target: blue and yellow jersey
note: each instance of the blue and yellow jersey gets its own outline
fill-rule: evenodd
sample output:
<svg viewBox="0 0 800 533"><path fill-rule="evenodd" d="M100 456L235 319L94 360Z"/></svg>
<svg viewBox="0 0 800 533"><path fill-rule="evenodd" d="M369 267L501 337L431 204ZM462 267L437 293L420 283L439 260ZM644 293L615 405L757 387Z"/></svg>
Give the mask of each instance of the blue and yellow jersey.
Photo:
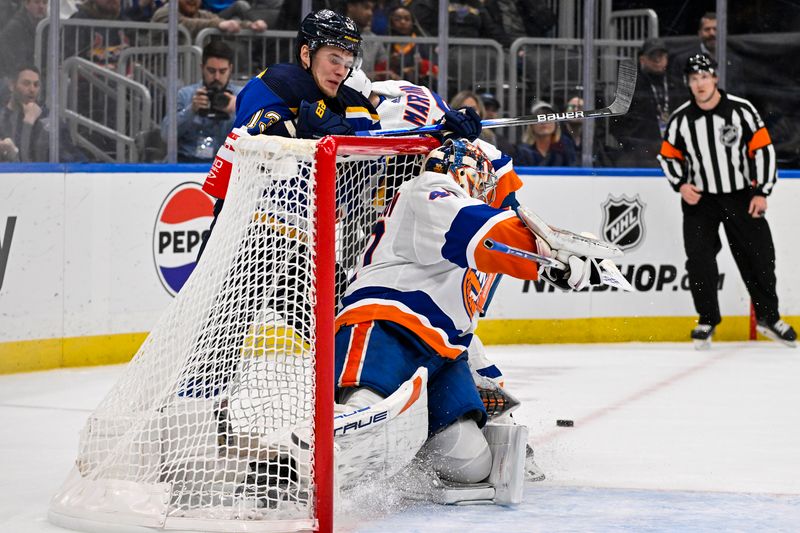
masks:
<svg viewBox="0 0 800 533"><path fill-rule="evenodd" d="M203 187L204 191L215 198L222 200L226 197L232 166L235 140L242 135L247 135L247 130L266 117L268 120L262 134L286 137L295 137L295 127L292 122L296 117L301 101L313 102L323 100L332 112L345 118L356 131L381 128L377 112L367 99L359 92L342 84L336 97L330 98L324 96L309 73L296 64L277 64L266 69L248 82L237 96L234 126L225 143L218 151Z"/></svg>
<svg viewBox="0 0 800 533"><path fill-rule="evenodd" d="M295 120L301 101L315 102L322 99L329 109L339 116L343 116L355 131L381 129L377 111L361 93L343 84L335 98L327 97L322 93L311 75L298 64L277 64L269 67L248 82L237 98L234 127L250 127L264 116L274 120L271 126L263 133L268 134L292 137L293 127L287 128L283 122Z"/></svg>

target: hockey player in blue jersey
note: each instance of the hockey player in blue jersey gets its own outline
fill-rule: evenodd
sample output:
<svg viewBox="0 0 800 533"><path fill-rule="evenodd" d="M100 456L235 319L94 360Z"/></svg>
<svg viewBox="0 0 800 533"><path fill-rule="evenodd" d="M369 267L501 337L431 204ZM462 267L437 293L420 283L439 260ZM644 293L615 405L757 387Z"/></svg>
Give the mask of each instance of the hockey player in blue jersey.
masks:
<svg viewBox="0 0 800 533"><path fill-rule="evenodd" d="M248 82L237 97L234 129L225 144L220 148L202 189L215 198L224 200L230 176L234 141L241 135L273 135L302 138L320 138L326 135L351 135L358 131L381 128L377 111L365 96L343 83L359 66L362 40L356 25L351 19L326 9L307 15L301 24L296 41L296 63L271 65ZM471 110L460 113L454 112L443 118L446 128L462 137L475 138L480 134L480 118Z"/></svg>
<svg viewBox="0 0 800 533"><path fill-rule="evenodd" d="M601 281L596 263L567 249L555 250L526 223L526 209L520 208L520 217L513 211L490 207L503 201L497 197L497 178L484 154L465 140L450 140L429 154L421 174L402 185L377 225L341 303L336 322L337 331L335 342L338 402L356 409L376 404L407 382L421 366L428 370L428 439L420 453L442 479L456 483L473 485L488 479L494 461L489 442L481 430L488 417L472 377L466 357L481 304L482 287L490 273L503 273L522 279L538 279L537 265L529 260L492 251L481 245L487 238L548 257L555 256L571 266L568 274L545 272L556 281L568 280L569 287L577 290ZM524 461L526 427L507 425L504 439L516 441L515 455L500 460L516 464L514 481L520 488Z"/></svg>
<svg viewBox="0 0 800 533"><path fill-rule="evenodd" d="M342 84L360 61L361 37L353 20L329 10L325 9L308 14L301 22L296 41L296 63L271 65L249 81L237 97L234 128L216 155L202 189L216 199L213 219L198 253L199 260L223 208L231 174L235 141L242 135L270 135L311 139L331 134L346 135L358 130L379 128L380 124L374 107L357 91ZM246 330L250 318L268 297L277 312L285 312L289 317L306 316L295 308L297 304L284 296L292 287L297 272L273 264L273 253L264 253L260 267L252 272L255 287L247 299L235 303L242 318L241 331L233 335L230 349L219 353L213 364L222 365L234 364L237 343ZM204 368L191 370L184 380L183 395L213 397L225 388L226 382L207 383L203 377ZM290 320L288 325L305 338L309 338L308 325L300 320ZM277 193L297 197L306 191L288 189ZM269 281L284 289L267 296Z"/></svg>
<svg viewBox="0 0 800 533"><path fill-rule="evenodd" d="M217 199L224 200L231 172L233 142L241 135L272 135L303 138L318 138L328 135L348 135L356 131L380 128L377 112L367 99L343 83L360 61L361 37L353 20L326 9L305 16L300 26L296 42L296 63L272 65L250 80L237 97L234 129L225 145L221 147L203 186L206 192Z"/></svg>

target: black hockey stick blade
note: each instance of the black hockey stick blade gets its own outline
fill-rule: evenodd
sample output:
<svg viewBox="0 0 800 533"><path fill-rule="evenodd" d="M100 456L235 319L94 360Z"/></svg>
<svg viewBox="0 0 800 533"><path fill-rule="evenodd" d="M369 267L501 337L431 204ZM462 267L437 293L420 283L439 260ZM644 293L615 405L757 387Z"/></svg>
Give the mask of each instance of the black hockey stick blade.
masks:
<svg viewBox="0 0 800 533"><path fill-rule="evenodd" d="M483 129L535 124L545 122L558 122L570 120L590 119L623 115L628 111L632 101L637 77L637 69L633 61L627 59L620 61L618 68L617 86L614 99L609 106L601 109L570 112L541 114L512 118L491 119L482 121Z"/></svg>
<svg viewBox="0 0 800 533"><path fill-rule="evenodd" d="M571 120L582 120L616 116L626 114L632 102L637 76L637 67L632 60L627 59L619 61L617 83L614 100L609 106L601 109L559 113L538 114L512 118L485 119L481 121L482 127L486 129L528 125L547 122L559 122ZM443 130L443 125L439 123L410 129L373 130L356 132L360 136L387 136L414 135L437 132Z"/></svg>

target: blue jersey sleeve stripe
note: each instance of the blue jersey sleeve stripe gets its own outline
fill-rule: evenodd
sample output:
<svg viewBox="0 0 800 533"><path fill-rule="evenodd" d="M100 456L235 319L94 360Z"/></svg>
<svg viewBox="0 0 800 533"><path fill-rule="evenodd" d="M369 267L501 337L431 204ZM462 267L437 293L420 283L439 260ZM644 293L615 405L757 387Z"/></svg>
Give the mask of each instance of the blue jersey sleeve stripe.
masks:
<svg viewBox="0 0 800 533"><path fill-rule="evenodd" d="M445 235L445 241L441 253L444 258L462 268L470 268L467 253L469 244L479 230L494 216L503 212L487 205L483 204L469 206L462 208L453 220L449 229Z"/></svg>

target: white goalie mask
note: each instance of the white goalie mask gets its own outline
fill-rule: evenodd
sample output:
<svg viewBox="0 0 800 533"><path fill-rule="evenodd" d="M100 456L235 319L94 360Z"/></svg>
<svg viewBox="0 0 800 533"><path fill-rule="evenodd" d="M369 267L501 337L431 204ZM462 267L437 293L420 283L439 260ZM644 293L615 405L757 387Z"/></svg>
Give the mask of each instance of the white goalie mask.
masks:
<svg viewBox="0 0 800 533"><path fill-rule="evenodd" d="M449 175L472 197L492 205L495 199L497 183L498 179L493 170L492 164L480 149L465 139L448 139L442 146L431 151L425 161L424 166L425 170Z"/></svg>
<svg viewBox="0 0 800 533"><path fill-rule="evenodd" d="M362 69L354 69L349 77L345 80L344 85L345 85L361 93L365 98L369 99L372 89L372 83Z"/></svg>

